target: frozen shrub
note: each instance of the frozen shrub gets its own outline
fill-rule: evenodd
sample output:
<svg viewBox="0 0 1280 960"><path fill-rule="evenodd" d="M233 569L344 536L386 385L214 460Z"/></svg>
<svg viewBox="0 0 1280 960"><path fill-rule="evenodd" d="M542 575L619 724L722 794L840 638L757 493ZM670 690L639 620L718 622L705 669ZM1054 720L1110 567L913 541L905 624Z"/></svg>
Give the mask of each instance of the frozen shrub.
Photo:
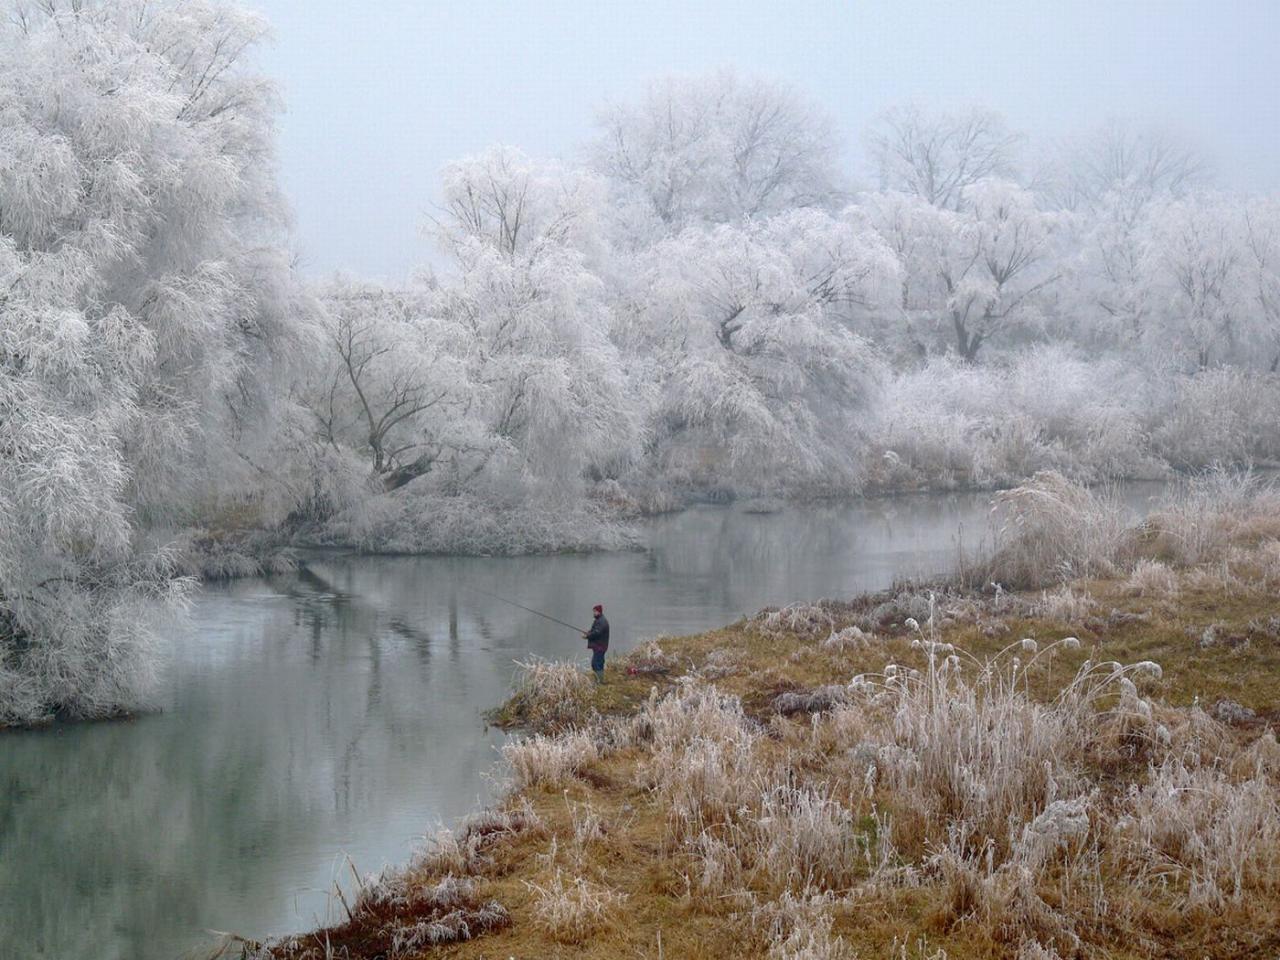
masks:
<svg viewBox="0 0 1280 960"><path fill-rule="evenodd" d="M1033 820L1024 827L1017 856L1023 862L1034 868L1059 849L1087 835L1090 825L1088 814L1088 798L1081 797L1073 800L1054 800Z"/></svg>
<svg viewBox="0 0 1280 960"><path fill-rule="evenodd" d="M888 381L873 411L868 469L870 486L880 488L926 487L941 489L1002 486L1017 483L1042 470L1059 470L1085 482L1161 474L1161 465L1151 453L1143 427L1144 396L1139 387L1140 375L1120 362L1083 359L1058 345L1022 351L981 367L936 357L923 367L900 372Z"/></svg>
<svg viewBox="0 0 1280 960"><path fill-rule="evenodd" d="M1256 717L1256 712L1252 709L1243 705L1236 701L1228 698L1224 698L1216 701L1210 709L1210 714L1218 721L1225 724L1243 724L1253 721Z"/></svg>
<svg viewBox="0 0 1280 960"><path fill-rule="evenodd" d="M754 783L760 768L754 750L756 735L743 732L731 738L696 737L677 746L673 744L656 749L644 772L666 813L673 837L686 840L712 827L730 822L759 796L759 787Z"/></svg>
<svg viewBox="0 0 1280 960"><path fill-rule="evenodd" d="M836 652L852 649L858 649L867 645L872 638L856 625L833 631L820 643L823 649Z"/></svg>
<svg viewBox="0 0 1280 960"><path fill-rule="evenodd" d="M360 950L395 960L407 960L434 946L464 942L511 925L509 912L497 901L480 899L475 880L448 875L428 880L412 870L390 870L375 878L357 878L358 889L353 903L338 889L337 894L347 913L346 922L305 938L286 938L260 945L243 942L243 955L280 960L312 960L312 944L319 938L332 955L346 955L356 943ZM227 944L217 956L232 957Z"/></svg>
<svg viewBox="0 0 1280 960"><path fill-rule="evenodd" d="M624 548L637 543L637 533L603 505L579 498L549 494L538 489L514 490L498 493L474 489L463 492L446 492L419 481L392 493L377 494L333 516L315 534L321 542L357 547L372 552L413 553L449 553L504 556Z"/></svg>
<svg viewBox="0 0 1280 960"><path fill-rule="evenodd" d="M739 698L721 693L713 686L686 681L678 683L676 689L666 696L653 695L636 717L630 721L629 735L632 739L652 743L655 750L676 750L696 737L728 742L752 735Z"/></svg>
<svg viewBox="0 0 1280 960"><path fill-rule="evenodd" d="M1036 941L1032 940L1023 943L1019 948L1016 960L1065 960L1062 956L1055 950Z"/></svg>
<svg viewBox="0 0 1280 960"><path fill-rule="evenodd" d="M1143 558L1138 561L1124 584L1125 591L1135 596L1154 597L1172 597L1178 592L1178 577L1169 567L1157 560Z"/></svg>
<svg viewBox="0 0 1280 960"><path fill-rule="evenodd" d="M734 892L743 890L744 876L746 868L742 860L743 854L738 845L723 839L705 830L692 838L689 844L689 851L698 867L698 888L700 892L715 897L726 896Z"/></svg>
<svg viewBox="0 0 1280 960"><path fill-rule="evenodd" d="M1262 736L1258 737L1250 747L1236 758L1235 768L1244 775L1261 779L1270 778L1273 782L1280 781L1280 746L1273 730L1268 729Z"/></svg>
<svg viewBox="0 0 1280 960"><path fill-rule="evenodd" d="M939 919L948 924L976 920L994 927L998 938L1016 943L1032 940L1062 945L1070 955L1075 955L1081 942L1074 931L1073 917L1043 900L1037 887L1037 875L1018 861L1010 861L996 867L991 859L969 850L961 828L928 859L929 867L942 887L943 899Z"/></svg>
<svg viewBox="0 0 1280 960"><path fill-rule="evenodd" d="M1149 517L1144 525L1154 540L1153 548L1165 559L1178 566L1190 566L1223 559L1232 544L1280 538L1280 496L1272 485L1265 485L1249 474L1215 470L1193 479L1179 489Z"/></svg>
<svg viewBox="0 0 1280 960"><path fill-rule="evenodd" d="M1128 832L1137 861L1164 875L1179 874L1188 882L1190 902L1218 908L1228 901L1239 901L1247 891L1270 896L1280 895L1280 799L1273 784L1258 776L1234 783L1219 769L1186 766L1178 760L1169 760L1152 771L1149 785L1134 789L1127 804Z"/></svg>
<svg viewBox="0 0 1280 960"><path fill-rule="evenodd" d="M1162 403L1150 412L1152 449L1156 455L1177 467L1200 469L1223 463L1242 464L1253 461L1280 458L1280 438L1275 429L1280 413L1280 394L1275 377L1225 367L1198 371L1194 376L1175 378Z"/></svg>
<svg viewBox="0 0 1280 960"><path fill-rule="evenodd" d="M698 676L707 680L714 680L732 675L738 671L742 657L737 651L725 648L717 648L710 653L697 671Z"/></svg>
<svg viewBox="0 0 1280 960"><path fill-rule="evenodd" d="M633 651L626 656L625 660L627 672L644 675L662 675L670 672L676 667L676 659L662 650L659 642L660 638L646 640Z"/></svg>
<svg viewBox="0 0 1280 960"><path fill-rule="evenodd" d="M407 881L403 875L387 874L377 880L364 886L357 897L356 906L375 908L390 904L401 905L412 908L431 908L437 910L448 911L463 905L474 896L475 882L470 879L447 875L436 883L417 885Z"/></svg>
<svg viewBox="0 0 1280 960"><path fill-rule="evenodd" d="M1069 586L1064 584L1056 589L1042 592L1039 601L1033 606L1033 613L1037 616L1069 622L1078 622L1088 616L1097 605L1095 601L1085 593L1075 591Z"/></svg>
<svg viewBox="0 0 1280 960"><path fill-rule="evenodd" d="M859 849L850 811L831 798L810 790L779 786L764 791L759 800L759 811L750 826L755 846L754 855L761 873L771 882L796 891L843 889L852 883L860 867Z"/></svg>
<svg viewBox="0 0 1280 960"><path fill-rule="evenodd" d="M820 915L811 919L807 917L796 922L786 936L777 935L769 942L768 960L854 960L856 955L841 938L831 934L832 921L830 917Z"/></svg>
<svg viewBox="0 0 1280 960"><path fill-rule="evenodd" d="M495 843L506 837L528 832L541 832L544 828L543 822L526 799L518 805L503 809L487 809L467 818L457 830L441 829L427 839L426 848L415 857L410 866L412 872L464 876L476 873L489 863L486 851Z"/></svg>
<svg viewBox="0 0 1280 960"><path fill-rule="evenodd" d="M789 691L778 695L773 702L774 711L787 717L799 713L816 713L829 710L847 700L848 692L844 686L836 685L829 685L806 691Z"/></svg>
<svg viewBox="0 0 1280 960"><path fill-rule="evenodd" d="M776 610L767 610L757 614L756 621L761 632L767 635L793 634L810 640L830 631L834 625L834 618L821 601L817 603L798 603L789 605Z"/></svg>
<svg viewBox="0 0 1280 960"><path fill-rule="evenodd" d="M936 596L934 592L910 587L896 590L891 598L872 609L871 617L879 623L896 620L900 620L913 630L919 631L923 623L927 628L937 612ZM917 621L913 627L909 622L913 620Z"/></svg>
<svg viewBox="0 0 1280 960"><path fill-rule="evenodd" d="M1106 729L1095 712L1101 697L1120 692L1120 703L1111 713L1123 719L1138 714L1144 730L1155 725L1149 706L1138 697L1130 676L1150 671L1147 667L1084 663L1073 680L1050 703L1033 701L1020 681L1027 667L1007 657L957 670L935 667L915 678L887 669L880 685L893 706L891 737L883 741L874 761L879 783L891 789L912 818L899 820L898 847L946 837L952 825L963 824L965 856L989 846L999 858L1010 853L1009 823L1031 823L1062 795L1083 795L1085 757L1100 743ZM1029 655L1032 660L1068 643L1061 641Z"/></svg>
<svg viewBox="0 0 1280 960"><path fill-rule="evenodd" d="M470 940L479 935L508 926L511 919L506 908L496 901L490 901L473 910L457 909L444 914L437 919L406 924L394 922L382 932L390 934L390 942L387 954L388 958L408 958L417 955L425 948Z"/></svg>

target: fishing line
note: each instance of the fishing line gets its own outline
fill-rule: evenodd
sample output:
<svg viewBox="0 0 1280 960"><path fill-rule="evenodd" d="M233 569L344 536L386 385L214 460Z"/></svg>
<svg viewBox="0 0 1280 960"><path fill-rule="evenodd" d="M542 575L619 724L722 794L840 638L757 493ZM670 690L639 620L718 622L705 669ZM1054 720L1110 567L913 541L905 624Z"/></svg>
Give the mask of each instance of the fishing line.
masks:
<svg viewBox="0 0 1280 960"><path fill-rule="evenodd" d="M499 595L475 586L467 586L463 589L468 589L490 597L518 608L573 630L581 634L588 632L579 627Z"/></svg>

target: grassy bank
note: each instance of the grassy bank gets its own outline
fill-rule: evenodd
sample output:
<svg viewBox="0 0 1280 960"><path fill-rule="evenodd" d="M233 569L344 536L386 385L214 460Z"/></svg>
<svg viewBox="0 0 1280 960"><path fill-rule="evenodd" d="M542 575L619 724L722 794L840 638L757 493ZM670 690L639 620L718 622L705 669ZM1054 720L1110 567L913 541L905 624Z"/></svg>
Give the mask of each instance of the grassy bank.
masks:
<svg viewBox="0 0 1280 960"><path fill-rule="evenodd" d="M603 688L570 664L530 664L496 719L528 732L504 748L511 788L498 806L437 837L402 870L363 881L340 926L267 945L239 944L243 954L283 958L466 957L924 958L1275 957L1280 950L1280 750L1272 728L1280 722L1280 505L1273 492L1222 479L1193 488L1137 528L1125 528L1118 506L1049 474L1004 496L1009 533L997 555L948 584L769 610L717 631L651 642L612 663Z"/></svg>

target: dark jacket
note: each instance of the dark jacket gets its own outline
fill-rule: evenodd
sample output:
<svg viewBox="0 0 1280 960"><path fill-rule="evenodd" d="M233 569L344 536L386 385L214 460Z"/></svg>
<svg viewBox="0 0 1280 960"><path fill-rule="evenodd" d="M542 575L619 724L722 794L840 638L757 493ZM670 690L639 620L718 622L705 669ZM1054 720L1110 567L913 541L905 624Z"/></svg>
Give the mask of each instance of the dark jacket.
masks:
<svg viewBox="0 0 1280 960"><path fill-rule="evenodd" d="M602 613L595 616L593 623L586 635L587 645L590 649L603 651L608 649L609 637L609 623Z"/></svg>

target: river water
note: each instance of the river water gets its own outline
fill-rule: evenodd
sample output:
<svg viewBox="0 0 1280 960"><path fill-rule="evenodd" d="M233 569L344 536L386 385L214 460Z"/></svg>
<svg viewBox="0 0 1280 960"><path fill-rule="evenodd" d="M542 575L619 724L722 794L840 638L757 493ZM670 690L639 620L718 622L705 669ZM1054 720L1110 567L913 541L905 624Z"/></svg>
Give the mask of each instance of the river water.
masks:
<svg viewBox="0 0 1280 960"><path fill-rule="evenodd" d="M482 712L505 699L516 659L581 657L587 654L578 635L486 596L482 589L584 626L596 601L605 604L616 652L661 633L685 633L717 626L771 604L880 589L898 578L942 573L988 535L990 496L976 494L903 498L755 514L738 507L701 507L645 524L645 549L621 553L518 558L316 556L299 572L204 587L194 605L192 630L175 640L158 711L126 721L68 724L0 736L0 956L62 960L169 960L210 942L209 930L259 936L307 929L337 915L329 893L350 858L363 874L405 860L415 841L493 798L501 732L485 729Z"/></svg>

